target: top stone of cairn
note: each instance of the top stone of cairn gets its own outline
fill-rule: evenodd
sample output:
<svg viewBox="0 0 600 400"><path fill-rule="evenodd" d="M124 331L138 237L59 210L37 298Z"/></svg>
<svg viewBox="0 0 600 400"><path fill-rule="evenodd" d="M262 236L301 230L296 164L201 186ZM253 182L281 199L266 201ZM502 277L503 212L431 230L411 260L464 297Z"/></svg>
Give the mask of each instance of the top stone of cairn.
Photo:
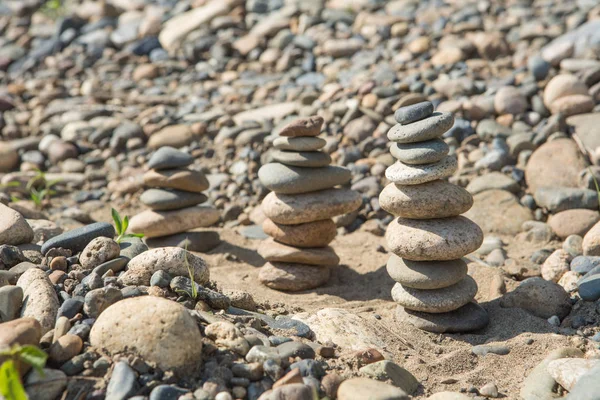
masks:
<svg viewBox="0 0 600 400"><path fill-rule="evenodd" d="M187 166L193 163L194 160L192 156L188 154L169 146L164 146L155 151L154 153L150 158L147 165L150 169L159 170L168 169Z"/></svg>
<svg viewBox="0 0 600 400"><path fill-rule="evenodd" d="M312 116L310 117L297 119L284 126L278 135L285 137L314 137L319 135L321 130L322 125L325 120L320 116Z"/></svg>
<svg viewBox="0 0 600 400"><path fill-rule="evenodd" d="M424 101L419 103L399 108L394 115L396 121L402 125L406 125L426 118L433 114L434 108L432 103L428 101Z"/></svg>

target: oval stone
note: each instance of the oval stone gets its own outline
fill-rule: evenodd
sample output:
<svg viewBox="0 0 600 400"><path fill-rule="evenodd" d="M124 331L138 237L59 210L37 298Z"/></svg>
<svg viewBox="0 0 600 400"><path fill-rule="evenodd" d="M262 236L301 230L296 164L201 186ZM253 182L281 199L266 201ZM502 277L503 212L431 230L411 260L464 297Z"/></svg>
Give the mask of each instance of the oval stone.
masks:
<svg viewBox="0 0 600 400"><path fill-rule="evenodd" d="M427 290L444 288L455 284L460 281L467 275L468 269L466 263L461 259L445 261L413 261L404 259L392 254L387 263L387 271L391 278L405 287Z"/></svg>
<svg viewBox="0 0 600 400"><path fill-rule="evenodd" d="M220 212L216 208L209 206L194 206L178 210L164 211L145 210L131 218L129 226L130 231L136 233L142 233L148 238L170 235L177 233L184 232L196 228L207 227L217 222L220 218Z"/></svg>
<svg viewBox="0 0 600 400"><path fill-rule="evenodd" d="M319 136L324 119L320 116L312 116L310 117L297 119L284 126L279 133L280 136L287 137L310 137Z"/></svg>
<svg viewBox="0 0 600 400"><path fill-rule="evenodd" d="M452 113L442 112L435 112L427 118L412 123L408 125L404 125L398 124L394 126L389 130L387 135L389 140L401 143L411 143L425 141L437 138L441 136L453 126L454 120Z"/></svg>
<svg viewBox="0 0 600 400"><path fill-rule="evenodd" d="M337 228L335 223L330 219L320 220L301 224L289 225L278 224L267 218L263 223L262 227L264 232L278 242L293 246L304 248L317 247L325 247L334 239L337 233Z"/></svg>
<svg viewBox="0 0 600 400"><path fill-rule="evenodd" d="M298 248L275 242L271 237L269 239L262 241L258 248L258 252L265 260L273 262L296 263L315 265L330 266L338 265L340 259L331 247L311 248Z"/></svg>
<svg viewBox="0 0 600 400"><path fill-rule="evenodd" d="M434 139L426 141L413 143L393 143L390 149L390 153L398 160L406 164L428 164L437 162L445 158L449 152L449 146L442 139Z"/></svg>
<svg viewBox="0 0 600 400"><path fill-rule="evenodd" d="M209 182L203 173L199 171L184 169L171 169L162 171L151 170L147 171L143 177L144 184L149 187L178 189L189 192L199 193L209 188Z"/></svg>
<svg viewBox="0 0 600 400"><path fill-rule="evenodd" d="M331 188L335 186L345 184L351 180L351 172L346 168L335 166L331 166L316 168L308 168L288 166L278 163L270 163L263 166L259 169L258 176L261 183L270 190L277 193L288 194L299 194Z"/></svg>
<svg viewBox="0 0 600 400"><path fill-rule="evenodd" d="M259 280L266 286L273 289L285 291L298 291L312 289L320 286L326 283L330 275L330 268L306 264L286 263L277 262L273 263L269 262L262 267L259 274Z"/></svg>
<svg viewBox="0 0 600 400"><path fill-rule="evenodd" d="M192 164L194 160L192 156L184 152L169 146L163 146L154 152L147 163L148 168L157 170L173 168L182 167Z"/></svg>
<svg viewBox="0 0 600 400"><path fill-rule="evenodd" d="M409 310L398 305L395 316L398 323L403 323L407 322L419 329L434 333L458 333L474 331L484 328L489 322L489 315L481 306L473 302L470 302L465 305L455 310L445 313L435 314Z"/></svg>
<svg viewBox="0 0 600 400"><path fill-rule="evenodd" d="M442 180L437 180L418 185L398 185L394 183L390 183L384 188L379 197L380 206L386 211L396 216L405 218L418 219L445 218L459 215L469 210L473 203L473 198L465 189Z"/></svg>
<svg viewBox="0 0 600 400"><path fill-rule="evenodd" d="M409 165L397 162L385 170L385 175L388 180L401 185L416 185L440 179L448 178L454 174L458 167L456 156L446 156L444 159L436 163L419 165Z"/></svg>
<svg viewBox="0 0 600 400"><path fill-rule="evenodd" d="M277 137L273 142L273 146L277 149L281 150L294 151L314 151L318 150L322 148L327 144L326 140L318 137Z"/></svg>
<svg viewBox="0 0 600 400"><path fill-rule="evenodd" d="M160 211L171 210L175 210L196 205L205 202L208 198L203 194L199 193L195 193L177 190L153 189L147 189L140 197L140 201L145 205L151 209Z"/></svg>
<svg viewBox="0 0 600 400"><path fill-rule="evenodd" d="M397 218L389 224L385 237L391 252L403 258L416 261L443 260L455 260L475 251L480 247L483 241L483 233L477 224L462 216L448 218L421 220Z"/></svg>
<svg viewBox="0 0 600 400"><path fill-rule="evenodd" d="M394 117L397 122L403 125L410 124L428 117L433 114L434 108L432 103L428 101L422 102L399 108L394 114Z"/></svg>
<svg viewBox="0 0 600 400"><path fill-rule="evenodd" d="M301 167L323 167L328 166L331 162L331 158L329 154L318 151L304 151L303 152L274 150L272 154L272 157L274 161L287 165Z"/></svg>
<svg viewBox="0 0 600 400"><path fill-rule="evenodd" d="M398 283L395 284L392 290L392 299L406 309L430 313L442 313L455 310L469 303L475 296L477 292L477 284L473 278L467 275L464 279L451 286L439 289L429 290L416 289L405 287Z"/></svg>
<svg viewBox="0 0 600 400"><path fill-rule="evenodd" d="M352 190L346 189L328 189L321 191L296 195L292 195L278 194L273 192L268 194L262 202L262 209L265 215L276 223L291 225L331 218L338 215L349 213L357 209L363 203L360 194Z"/></svg>
<svg viewBox="0 0 600 400"><path fill-rule="evenodd" d="M115 232L114 228L111 224L103 222L97 222L78 228L71 230L47 240L41 247L41 253L44 254L52 248L56 248L60 247L69 249L74 253L82 251L90 241L98 237L107 237L112 238L115 236Z"/></svg>

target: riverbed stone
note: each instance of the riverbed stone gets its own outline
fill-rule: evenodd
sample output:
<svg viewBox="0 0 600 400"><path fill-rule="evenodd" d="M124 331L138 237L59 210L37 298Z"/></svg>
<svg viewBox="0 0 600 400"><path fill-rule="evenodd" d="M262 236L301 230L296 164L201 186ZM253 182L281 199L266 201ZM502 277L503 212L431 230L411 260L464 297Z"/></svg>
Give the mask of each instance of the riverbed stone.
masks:
<svg viewBox="0 0 600 400"><path fill-rule="evenodd" d="M448 155L449 147L442 139L433 139L427 141L412 143L400 144L402 143L393 143L390 148L390 153L401 162L405 164L428 164L435 163L442 160Z"/></svg>
<svg viewBox="0 0 600 400"><path fill-rule="evenodd" d="M79 257L79 262L84 269L92 269L106 262L114 259L118 257L120 253L120 246L112 238L104 237L98 237L91 240L82 251Z"/></svg>
<svg viewBox="0 0 600 400"><path fill-rule="evenodd" d="M548 221L548 223L558 237L564 239L571 235L578 235L582 237L600 220L600 215L598 211L585 209L572 209L563 211L551 216Z"/></svg>
<svg viewBox="0 0 600 400"><path fill-rule="evenodd" d="M442 313L431 313L409 310L399 306L396 309L395 318L400 323L409 323L419 329L434 333L460 333L474 331L484 328L489 322L489 316L485 309L474 302L470 302L465 305L453 311Z"/></svg>
<svg viewBox="0 0 600 400"><path fill-rule="evenodd" d="M402 143L409 143L420 142L437 138L441 136L453 126L454 122L454 118L451 113L439 112L434 112L431 116L416 122L406 125L397 124L389 130L387 136L390 141Z"/></svg>
<svg viewBox="0 0 600 400"><path fill-rule="evenodd" d="M522 281L516 289L504 295L500 300L500 305L507 308L516 307L521 308L541 318L547 319L555 315L561 319L568 315L571 309L571 305L568 293L559 285L553 282L545 280L540 277L533 277Z"/></svg>
<svg viewBox="0 0 600 400"><path fill-rule="evenodd" d="M433 164L413 165L409 165L397 162L385 170L385 175L388 180L400 185L417 185L436 180L447 178L453 175L456 171L458 167L456 156L447 156L442 160Z"/></svg>
<svg viewBox="0 0 600 400"><path fill-rule="evenodd" d="M301 224L289 225L278 224L267 218L263 223L262 227L264 232L278 242L288 245L302 248L321 247L327 246L335 237L337 233L337 227L333 220L329 219L320 220Z"/></svg>
<svg viewBox="0 0 600 400"><path fill-rule="evenodd" d="M378 381L367 378L360 377L358 378L352 378L344 381L340 386L337 393L337 400L357 400L362 399L385 400L407 400L411 397L401 389L383 382Z"/></svg>
<svg viewBox="0 0 600 400"><path fill-rule="evenodd" d="M178 190L169 190L152 188L144 191L140 197L140 201L146 206L152 210L159 211L177 210L183 208L194 206L198 204L204 203L207 199L206 195L200 193L196 193Z"/></svg>
<svg viewBox="0 0 600 400"><path fill-rule="evenodd" d="M277 149L287 151L316 151L323 148L327 144L326 140L318 137L277 137L273 142L273 146Z"/></svg>
<svg viewBox="0 0 600 400"><path fill-rule="evenodd" d="M276 193L285 194L298 194L322 190L326 189L349 182L351 178L351 174L349 170L343 167L331 166L316 168L306 168L289 166L279 163L269 163L261 167L258 174L261 183L270 190Z"/></svg>
<svg viewBox="0 0 600 400"><path fill-rule="evenodd" d="M5 205L0 202L0 244L18 245L26 243L30 243L33 239L34 233L32 229L25 219L20 213Z"/></svg>
<svg viewBox="0 0 600 400"><path fill-rule="evenodd" d="M35 318L40 323L42 335L53 329L60 304L53 285L46 274L40 269L36 268L32 268L23 273L18 279L17 284L23 291L24 300L21 312L21 317L28 317Z"/></svg>
<svg viewBox="0 0 600 400"><path fill-rule="evenodd" d="M151 238L146 239L146 243L150 248L171 247L179 247L187 249L189 251L205 253L217 247L222 242L218 232L210 231L189 231L170 235Z"/></svg>
<svg viewBox="0 0 600 400"><path fill-rule="evenodd" d="M152 238L160 236L165 236L187 231L196 228L207 227L212 225L220 219L220 212L215 208L211 206L193 206L177 210L163 211L145 210L131 218L129 226L129 230L135 233L143 233L146 238Z"/></svg>
<svg viewBox="0 0 600 400"><path fill-rule="evenodd" d="M163 146L154 152L147 163L147 167L151 169L160 170L184 167L192 164L194 160L192 156L184 152L169 146Z"/></svg>
<svg viewBox="0 0 600 400"><path fill-rule="evenodd" d="M299 167L323 167L328 166L331 162L331 157L326 153L319 151L286 151L276 150L271 153L271 155L274 161L285 165Z"/></svg>
<svg viewBox="0 0 600 400"><path fill-rule="evenodd" d="M20 312L23 299L23 290L21 287L10 285L0 287L0 322L7 322L16 319Z"/></svg>
<svg viewBox="0 0 600 400"><path fill-rule="evenodd" d="M514 235L521 232L523 223L534 218L532 211L528 208L520 204L517 198L511 193L507 191L494 189L481 192L473 196L473 206L464 215L480 226L485 233L492 233Z"/></svg>
<svg viewBox="0 0 600 400"><path fill-rule="evenodd" d="M500 172L493 171L481 176L475 178L467 185L466 190L473 195L489 190L502 190L510 192L514 194L518 193L520 190L520 185L512 178Z"/></svg>
<svg viewBox="0 0 600 400"><path fill-rule="evenodd" d="M312 116L310 117L297 119L291 122L286 125L279 131L279 135L285 137L310 137L319 136L324 120L321 116Z"/></svg>
<svg viewBox="0 0 600 400"><path fill-rule="evenodd" d="M326 267L305 264L274 262L269 262L261 268L259 275L260 282L272 289L288 291L299 291L312 289L321 286L326 283L330 275L330 269Z"/></svg>
<svg viewBox="0 0 600 400"><path fill-rule="evenodd" d="M438 289L424 290L405 287L398 283L395 284L392 290L392 298L400 305L407 309L417 311L432 313L441 313L455 310L463 306L472 300L475 296L477 292L477 285L473 278L467 275L464 279L453 285Z"/></svg>
<svg viewBox="0 0 600 400"><path fill-rule="evenodd" d="M206 177L202 172L188 169L176 169L154 170L148 170L143 176L144 184L149 187L173 189L196 193L201 193L209 188L209 183Z"/></svg>
<svg viewBox="0 0 600 400"><path fill-rule="evenodd" d="M271 238L262 241L258 248L258 252L265 260L273 262L294 263L327 266L337 265L340 260L336 253L331 247L309 248L298 248L279 243Z"/></svg>
<svg viewBox="0 0 600 400"><path fill-rule="evenodd" d="M92 240L98 237L114 238L115 232L114 228L111 224L103 222L95 223L71 230L50 239L43 244L41 250L42 254L46 254L50 248L63 248L68 249L75 253L82 251Z"/></svg>
<svg viewBox="0 0 600 400"><path fill-rule="evenodd" d="M395 111L394 116L395 120L400 124L405 125L424 119L432 115L434 110L433 104L428 101L418 103L402 107Z"/></svg>
<svg viewBox="0 0 600 400"><path fill-rule="evenodd" d="M387 265L387 271L391 278L405 287L428 290L434 289L438 289L454 285L464 278L467 274L468 269L466 263L461 259L445 261L414 261L403 259L393 254L389 258Z"/></svg>

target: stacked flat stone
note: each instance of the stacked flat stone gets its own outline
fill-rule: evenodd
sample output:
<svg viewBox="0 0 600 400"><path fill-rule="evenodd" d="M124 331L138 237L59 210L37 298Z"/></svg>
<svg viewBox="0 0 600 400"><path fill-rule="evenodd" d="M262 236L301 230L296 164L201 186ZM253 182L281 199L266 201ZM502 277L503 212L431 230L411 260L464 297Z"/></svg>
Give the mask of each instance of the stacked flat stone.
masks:
<svg viewBox="0 0 600 400"><path fill-rule="evenodd" d="M150 158L147 164L148 170L143 177L144 183L147 188L140 197L140 201L149 209L138 214L131 219L129 226L131 232L144 234L148 247L183 246L185 240L188 244L188 249L192 251L207 251L211 243L218 243L219 239L217 232L194 232L189 230L211 226L219 220L221 214L214 206L200 206L207 201L207 196L203 193L209 186L209 182L202 172L188 168L194 161L193 157L188 154L174 148L166 146L156 151Z"/></svg>
<svg viewBox="0 0 600 400"><path fill-rule="evenodd" d="M258 173L261 183L271 191L262 202L262 209L267 218L263 224L263 231L272 238L261 243L258 252L267 262L260 272L259 277L260 281L267 286L277 290L294 291L310 289L323 285L330 278L330 267L339 264L339 257L329 245L336 235L337 229L332 217L351 212L358 208L362 201L360 195L352 190L334 187L348 183L351 179L350 170L336 166L330 166L331 160L329 154L320 151L326 144L325 140L317 137L320 133L323 121L318 115L294 121L284 127L274 142L273 162L262 166Z"/></svg>
<svg viewBox="0 0 600 400"><path fill-rule="evenodd" d="M396 282L392 290L392 297L399 305L395 316L402 322L409 322L421 329L433 332L463 332L479 329L485 326L489 319L485 310L473 301L477 291L477 284L467 273L467 266L462 257L478 249L483 242L483 233L477 224L460 215L470 209L473 203L471 193L446 181L457 169L457 159L449 154L449 147L440 137L453 126L454 119L451 113L434 112L431 102L424 102L401 108L394 113L397 124L388 131L388 137L393 143L390 152L398 160L386 170L386 176L390 182L380 194L379 201L382 208L397 217L389 225L386 232L386 241L392 253L387 265L387 271Z"/></svg>

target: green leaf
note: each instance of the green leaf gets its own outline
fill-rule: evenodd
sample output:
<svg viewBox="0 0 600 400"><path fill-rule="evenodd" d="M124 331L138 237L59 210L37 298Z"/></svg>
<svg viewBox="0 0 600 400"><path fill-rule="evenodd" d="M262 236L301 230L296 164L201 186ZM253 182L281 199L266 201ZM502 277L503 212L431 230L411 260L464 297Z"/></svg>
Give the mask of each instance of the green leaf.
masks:
<svg viewBox="0 0 600 400"><path fill-rule="evenodd" d="M28 400L27 395L22 385L19 374L14 364L13 360L6 360L0 367L0 393L6 400Z"/></svg>
<svg viewBox="0 0 600 400"><path fill-rule="evenodd" d="M133 237L142 238L145 236L143 233L134 233L126 235L129 237Z"/></svg>
<svg viewBox="0 0 600 400"><path fill-rule="evenodd" d="M126 232L128 228L129 222L128 216L125 216L123 219L123 233L125 233Z"/></svg>
<svg viewBox="0 0 600 400"><path fill-rule="evenodd" d="M20 182L16 181L10 181L8 182L0 185L1 188L15 187L19 187L21 184Z"/></svg>
<svg viewBox="0 0 600 400"><path fill-rule="evenodd" d="M118 235L120 235L123 233L121 221L121 218L118 212L113 207L111 210L112 217L114 221L116 229Z"/></svg>
<svg viewBox="0 0 600 400"><path fill-rule="evenodd" d="M32 366L40 375L44 375L42 369L43 369L46 363L48 356L44 351L35 346L30 345L22 346L18 352L18 357L25 362Z"/></svg>

